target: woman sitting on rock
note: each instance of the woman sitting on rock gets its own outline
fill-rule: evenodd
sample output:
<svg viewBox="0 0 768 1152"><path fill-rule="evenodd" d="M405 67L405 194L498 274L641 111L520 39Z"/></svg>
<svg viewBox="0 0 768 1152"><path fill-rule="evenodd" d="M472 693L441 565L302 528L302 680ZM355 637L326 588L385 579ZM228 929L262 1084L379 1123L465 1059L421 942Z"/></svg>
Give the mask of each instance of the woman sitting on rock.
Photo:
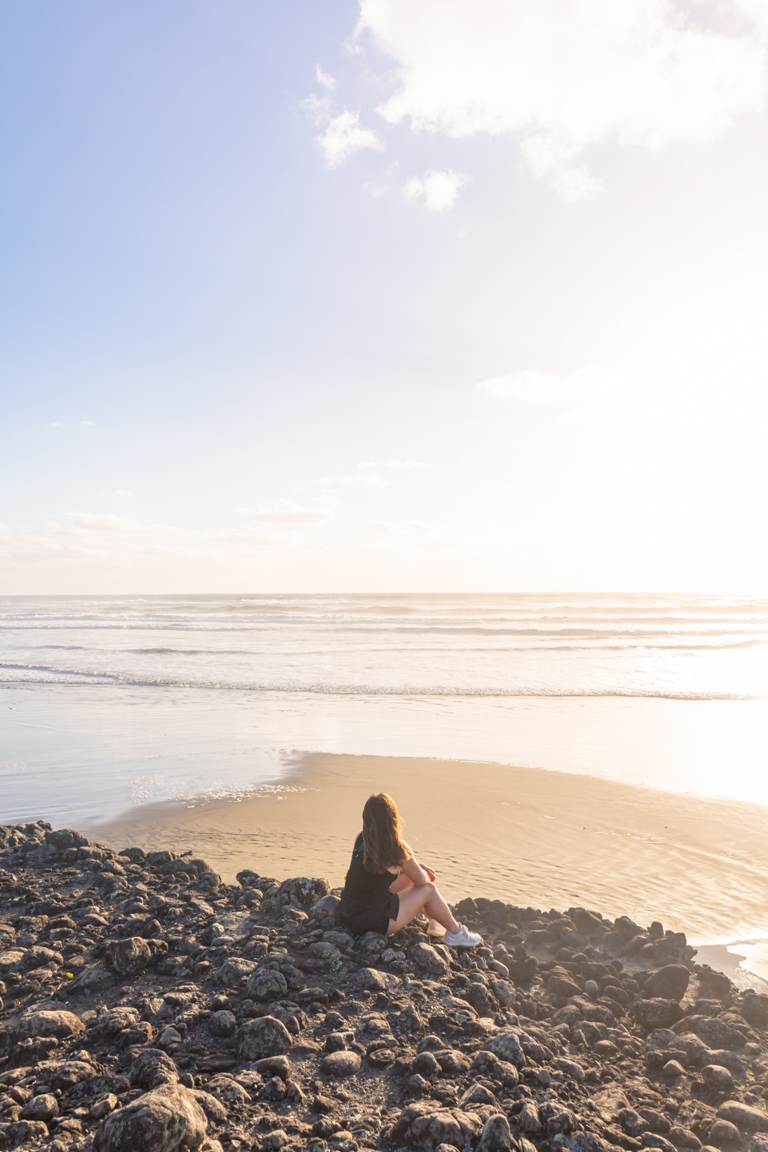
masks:
<svg viewBox="0 0 768 1152"><path fill-rule="evenodd" d="M447 904L435 885L435 874L418 863L409 847L402 839L400 817L395 802L385 793L370 796L363 809L363 830L356 839L339 909L339 919L355 935L370 931L392 936L423 912L445 931L441 942L453 947L475 947L483 941L480 935L470 932L454 918Z"/></svg>

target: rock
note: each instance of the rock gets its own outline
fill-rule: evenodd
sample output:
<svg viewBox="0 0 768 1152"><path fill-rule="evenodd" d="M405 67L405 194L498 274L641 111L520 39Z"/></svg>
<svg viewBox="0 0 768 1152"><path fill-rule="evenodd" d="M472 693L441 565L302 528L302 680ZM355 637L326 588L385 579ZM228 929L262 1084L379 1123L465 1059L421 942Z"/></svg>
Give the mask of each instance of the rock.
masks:
<svg viewBox="0 0 768 1152"><path fill-rule="evenodd" d="M654 998L641 999L635 1002L632 1009L633 1014L639 1023L648 1029L664 1028L676 1023L683 1015L679 1003L675 1000L667 998Z"/></svg>
<svg viewBox="0 0 768 1152"><path fill-rule="evenodd" d="M52 1119L59 1114L59 1106L57 1098L52 1094L46 1093L32 1097L25 1106L23 1112L24 1117L32 1120L47 1121Z"/></svg>
<svg viewBox="0 0 768 1152"><path fill-rule="evenodd" d="M744 992L741 1007L741 1012L745 1020L754 1027L759 1029L768 1028L768 995L757 993L750 989Z"/></svg>
<svg viewBox="0 0 768 1152"><path fill-rule="evenodd" d="M438 952L435 947L425 942L418 942L410 949L410 956L415 965L423 971L438 977L444 975L448 970L448 964Z"/></svg>
<svg viewBox="0 0 768 1152"><path fill-rule="evenodd" d="M583 1083L585 1079L585 1072L583 1067L576 1062L565 1058L557 1058L552 1061L552 1066L559 1071L563 1072L567 1076L580 1083Z"/></svg>
<svg viewBox="0 0 768 1152"><path fill-rule="evenodd" d="M685 1075L685 1070L678 1060L670 1059L663 1064L662 1071L663 1075L669 1079L677 1079Z"/></svg>
<svg viewBox="0 0 768 1152"><path fill-rule="evenodd" d="M386 991L390 988L394 981L394 977L389 973L382 972L377 969L368 967L358 969L351 981L352 985L359 990L372 991Z"/></svg>
<svg viewBox="0 0 768 1152"><path fill-rule="evenodd" d="M332 893L319 898L312 906L310 910L310 914L311 918L319 921L335 923L337 919L340 902L340 898Z"/></svg>
<svg viewBox="0 0 768 1152"><path fill-rule="evenodd" d="M729 1122L742 1130L750 1132L768 1132L768 1113L762 1109L733 1100L728 1100L721 1104L717 1111L718 1118Z"/></svg>
<svg viewBox="0 0 768 1152"><path fill-rule="evenodd" d="M232 1037L235 1033L237 1028L237 1018L230 1010L221 1010L212 1013L208 1020L208 1029L213 1036L224 1038Z"/></svg>
<svg viewBox="0 0 768 1152"><path fill-rule="evenodd" d="M708 1140L717 1148L728 1148L741 1143L741 1135L738 1128L731 1122L721 1119L717 1119L710 1127L708 1135Z"/></svg>
<svg viewBox="0 0 768 1152"><path fill-rule="evenodd" d="M346 1050L339 1050L326 1054L320 1063L321 1071L328 1075L341 1078L354 1075L361 1069L361 1057L357 1052Z"/></svg>
<svg viewBox="0 0 768 1152"><path fill-rule="evenodd" d="M109 1115L97 1129L94 1141L96 1152L137 1152L145 1149L152 1152L176 1152L199 1149L205 1140L207 1129L207 1121L204 1111L191 1092L180 1085L165 1084L145 1094Z"/></svg>
<svg viewBox="0 0 768 1152"><path fill-rule="evenodd" d="M698 1136L690 1129L677 1125L673 1125L670 1130L669 1137L671 1142L676 1149L690 1149L696 1152L701 1149L702 1143Z"/></svg>
<svg viewBox="0 0 768 1152"><path fill-rule="evenodd" d="M733 1017L724 1016L708 1016L701 1014L684 1017L676 1027L693 1033L711 1047L718 1048L736 1050L743 1048L746 1041L743 1031L744 1025L738 1026Z"/></svg>
<svg viewBox="0 0 768 1152"><path fill-rule="evenodd" d="M106 954L106 961L109 967L117 974L121 976L136 976L153 963L168 948L163 941L148 941L140 937L132 937L125 939L112 941L107 945Z"/></svg>
<svg viewBox="0 0 768 1152"><path fill-rule="evenodd" d="M644 991L647 997L654 998L660 998L679 1001L684 996L689 984L690 976L689 970L682 964L669 964L650 974L645 982Z"/></svg>
<svg viewBox="0 0 768 1152"><path fill-rule="evenodd" d="M703 1067L701 1071L705 1089L709 1092L714 1093L726 1093L732 1090L734 1082L733 1076L730 1070L720 1065L709 1064Z"/></svg>
<svg viewBox="0 0 768 1152"><path fill-rule="evenodd" d="M206 1083L207 1090L231 1109L235 1107L247 1105L250 1101L250 1095L242 1085L230 1075L221 1074L215 1076Z"/></svg>
<svg viewBox="0 0 768 1152"><path fill-rule="evenodd" d="M49 830L45 836L45 842L48 847L58 852L64 852L72 848L84 846L88 844L87 838L80 833L76 831L68 829Z"/></svg>
<svg viewBox="0 0 768 1152"><path fill-rule="evenodd" d="M223 963L218 972L219 982L228 988L237 989L241 988L249 977L255 972L258 966L256 962L242 957L230 956Z"/></svg>
<svg viewBox="0 0 768 1152"><path fill-rule="evenodd" d="M42 1010L25 1013L12 1027L12 1031L18 1038L41 1037L53 1037L59 1039L68 1039L78 1035L83 1032L84 1026L79 1017L70 1011L61 1011Z"/></svg>
<svg viewBox="0 0 768 1152"><path fill-rule="evenodd" d="M517 1116L517 1123L519 1130L523 1133L531 1135L539 1133L542 1128L538 1105L533 1100L526 1100Z"/></svg>
<svg viewBox="0 0 768 1152"><path fill-rule="evenodd" d="M173 1059L162 1050L149 1048L143 1050L137 1055L131 1067L130 1078L132 1086L145 1089L150 1089L166 1083L176 1083L179 1079L179 1071Z"/></svg>
<svg viewBox="0 0 768 1152"><path fill-rule="evenodd" d="M572 997L581 995L581 988L569 977L565 973L559 972L555 972L549 976L546 982L546 987L551 994L558 999L568 999Z"/></svg>
<svg viewBox="0 0 768 1152"><path fill-rule="evenodd" d="M436 1149L442 1144L461 1149L468 1145L474 1144L482 1129L482 1123L476 1115L456 1109L441 1108L429 1100L407 1106L391 1132L391 1140L398 1145L403 1140L414 1147Z"/></svg>
<svg viewBox="0 0 768 1152"><path fill-rule="evenodd" d="M279 1000L288 994L288 984L286 978L280 970L275 968L259 968L247 979L247 993L255 999L263 1001Z"/></svg>
<svg viewBox="0 0 768 1152"><path fill-rule="evenodd" d="M507 1117L500 1113L494 1113L486 1120L482 1130L480 1140L477 1146L477 1152L512 1152L513 1145L510 1128Z"/></svg>
<svg viewBox="0 0 768 1152"><path fill-rule="evenodd" d="M112 1093L109 1093L95 1101L90 1110L90 1115L95 1119L101 1119L115 1110L118 1106L119 1102L117 1096Z"/></svg>
<svg viewBox="0 0 768 1152"><path fill-rule="evenodd" d="M503 1031L492 1037L487 1044L487 1049L500 1059L512 1064L519 1070L526 1065L526 1057L517 1034L511 1031Z"/></svg>
<svg viewBox="0 0 768 1152"><path fill-rule="evenodd" d="M647 1148L656 1149L660 1152L676 1152L676 1147L669 1139L657 1133L649 1132L644 1132L642 1139L643 1147Z"/></svg>
<svg viewBox="0 0 768 1152"><path fill-rule="evenodd" d="M237 1045L238 1056L246 1060L254 1060L285 1053L292 1047L292 1038L284 1024L273 1016L267 1015L246 1022L239 1030Z"/></svg>

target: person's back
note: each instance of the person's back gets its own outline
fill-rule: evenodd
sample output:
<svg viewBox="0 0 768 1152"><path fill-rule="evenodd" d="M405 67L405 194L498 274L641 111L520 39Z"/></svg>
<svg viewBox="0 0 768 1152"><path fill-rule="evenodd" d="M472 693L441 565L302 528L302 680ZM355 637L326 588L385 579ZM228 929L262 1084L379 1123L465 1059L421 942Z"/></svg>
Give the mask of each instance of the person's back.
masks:
<svg viewBox="0 0 768 1152"><path fill-rule="evenodd" d="M355 840L350 864L346 877L339 910L341 920L357 934L372 931L386 934L390 919L396 919L399 905L398 897L389 890L389 886L396 878L396 874L388 871L377 873L366 868L363 835L361 831Z"/></svg>

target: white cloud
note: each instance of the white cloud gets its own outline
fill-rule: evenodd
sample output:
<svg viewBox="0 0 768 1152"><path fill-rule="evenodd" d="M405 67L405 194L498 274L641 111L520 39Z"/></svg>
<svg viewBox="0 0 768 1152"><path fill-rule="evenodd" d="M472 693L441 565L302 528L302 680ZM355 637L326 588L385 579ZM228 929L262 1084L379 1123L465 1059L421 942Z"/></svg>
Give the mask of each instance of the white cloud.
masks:
<svg viewBox="0 0 768 1152"><path fill-rule="evenodd" d="M596 402L610 395L613 385L613 377L607 370L599 367L587 367L568 374L549 374L531 370L523 370L482 380L475 385L476 390L495 398L515 401L521 404L537 408L564 408Z"/></svg>
<svg viewBox="0 0 768 1152"><path fill-rule="evenodd" d="M336 87L336 81L334 77L325 71L319 63L316 66L315 72L317 83L324 89L329 92L333 92Z"/></svg>
<svg viewBox="0 0 768 1152"><path fill-rule="evenodd" d="M312 93L300 102L300 106L319 127L327 124L331 117L332 103L330 96Z"/></svg>
<svg viewBox="0 0 768 1152"><path fill-rule="evenodd" d="M36 561L52 562L112 564L123 565L155 556L172 556L192 559L209 557L212 551L227 548L237 554L285 543L285 537L277 537L267 524L248 525L238 528L194 528L144 521L136 517L102 513L73 513L58 521L50 521L40 530L0 531L0 565L7 566Z"/></svg>
<svg viewBox="0 0 768 1152"><path fill-rule="evenodd" d="M576 159L577 149L571 145L567 146L546 136L532 136L521 142L520 149L523 156L535 175L550 177L563 198L573 201L589 199L603 191L604 183L590 171L586 164Z"/></svg>
<svg viewBox="0 0 768 1152"><path fill-rule="evenodd" d="M317 138L324 155L327 166L332 169L339 166L355 153L366 150L379 151L383 150L383 143L374 131L361 125L359 121L359 114L346 110L330 118Z"/></svg>
<svg viewBox="0 0 768 1152"><path fill-rule="evenodd" d="M50 421L46 427L56 430L73 429L79 428L90 429L96 427L96 421L89 419L82 419L78 421Z"/></svg>
<svg viewBox="0 0 768 1152"><path fill-rule="evenodd" d="M398 471L404 471L427 470L430 466L428 463L417 459L404 459L394 458L382 461L364 461L358 464L358 469L367 472L373 471L378 472L385 470Z"/></svg>
<svg viewBox="0 0 768 1152"><path fill-rule="evenodd" d="M568 198L582 198L598 190L599 182L582 161L588 147L605 142L654 150L679 141L707 141L726 131L740 117L761 111L765 103L768 4L763 0L572 0L567 5L558 0L418 0L361 0L357 42L368 39L396 64L391 94L379 106L380 115L391 124L408 123L413 130L461 138L482 134L514 137L534 171L547 178Z"/></svg>
<svg viewBox="0 0 768 1152"><path fill-rule="evenodd" d="M427 210L435 212L446 212L454 207L460 190L466 181L466 176L453 170L432 170L426 171L423 176L410 178L403 186L403 193L406 199L422 201Z"/></svg>
<svg viewBox="0 0 768 1152"><path fill-rule="evenodd" d="M387 481L379 474L374 472L362 470L354 473L323 476L314 481L320 486L332 489L352 487L383 487L387 485Z"/></svg>
<svg viewBox="0 0 768 1152"><path fill-rule="evenodd" d="M291 527L323 523L329 519L329 507L319 502L308 504L300 504L291 500L281 499L270 503L240 509L240 514L252 523Z"/></svg>

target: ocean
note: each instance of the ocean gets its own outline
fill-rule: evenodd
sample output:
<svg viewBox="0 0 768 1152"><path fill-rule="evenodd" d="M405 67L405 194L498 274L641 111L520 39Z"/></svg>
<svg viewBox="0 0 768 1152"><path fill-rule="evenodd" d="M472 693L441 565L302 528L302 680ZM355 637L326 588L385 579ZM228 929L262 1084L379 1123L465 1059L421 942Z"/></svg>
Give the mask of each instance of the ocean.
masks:
<svg viewBox="0 0 768 1152"><path fill-rule="evenodd" d="M61 825L105 820L145 803L242 794L258 787L287 788L287 773L298 754L308 751L371 753L483 760L589 774L674 791L768 803L768 600L709 596L552 595L197 595L0 598L0 822L44 818Z"/></svg>

